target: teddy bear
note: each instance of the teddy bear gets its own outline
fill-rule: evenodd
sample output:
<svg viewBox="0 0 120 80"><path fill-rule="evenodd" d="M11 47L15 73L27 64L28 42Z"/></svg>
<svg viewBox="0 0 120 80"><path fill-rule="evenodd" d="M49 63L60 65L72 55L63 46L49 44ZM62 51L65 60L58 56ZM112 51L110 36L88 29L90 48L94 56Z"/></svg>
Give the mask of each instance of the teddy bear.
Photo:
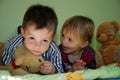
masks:
<svg viewBox="0 0 120 80"><path fill-rule="evenodd" d="M100 44L101 42L101 47L97 52L101 54L102 57L101 57L103 60L104 64L100 64L103 65L107 65L113 63L120 63L120 41L117 37L118 33L120 29L120 26L118 22L116 21L112 21L110 22L104 22L101 24L99 26L97 30L96 39Z"/></svg>
<svg viewBox="0 0 120 80"><path fill-rule="evenodd" d="M11 74L11 75L15 76L16 75L25 75L30 73L34 73L39 74L40 72L39 73L40 66L44 60L43 59L41 55L34 55L27 49L26 48L24 45L19 46L15 51L14 56L15 58L10 62L12 63L10 63L5 66L0 66L0 70L8 70Z"/></svg>

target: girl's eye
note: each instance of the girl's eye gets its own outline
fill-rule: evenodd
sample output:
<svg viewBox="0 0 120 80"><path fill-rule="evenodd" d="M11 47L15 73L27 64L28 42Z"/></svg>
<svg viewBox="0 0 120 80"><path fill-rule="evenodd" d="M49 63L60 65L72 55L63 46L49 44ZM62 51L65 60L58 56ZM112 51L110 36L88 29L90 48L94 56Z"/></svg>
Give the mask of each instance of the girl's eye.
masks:
<svg viewBox="0 0 120 80"><path fill-rule="evenodd" d="M61 37L64 38L64 34L62 34Z"/></svg>
<svg viewBox="0 0 120 80"><path fill-rule="evenodd" d="M69 37L69 42L73 42L74 41L70 38Z"/></svg>

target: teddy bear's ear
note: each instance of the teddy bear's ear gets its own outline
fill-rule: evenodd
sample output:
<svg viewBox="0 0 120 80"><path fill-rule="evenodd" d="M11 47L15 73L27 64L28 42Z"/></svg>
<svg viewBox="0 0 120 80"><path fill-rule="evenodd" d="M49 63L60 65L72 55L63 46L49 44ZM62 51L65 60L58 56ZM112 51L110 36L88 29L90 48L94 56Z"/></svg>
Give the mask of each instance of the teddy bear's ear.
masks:
<svg viewBox="0 0 120 80"><path fill-rule="evenodd" d="M115 28L117 33L120 29L120 24L116 21L112 21L111 23Z"/></svg>

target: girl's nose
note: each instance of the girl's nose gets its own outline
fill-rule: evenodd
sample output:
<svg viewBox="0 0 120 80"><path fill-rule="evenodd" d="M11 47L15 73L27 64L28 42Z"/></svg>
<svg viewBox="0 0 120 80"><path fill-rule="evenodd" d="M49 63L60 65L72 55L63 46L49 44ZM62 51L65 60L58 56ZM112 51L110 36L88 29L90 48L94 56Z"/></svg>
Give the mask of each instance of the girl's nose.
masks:
<svg viewBox="0 0 120 80"><path fill-rule="evenodd" d="M67 39L63 39L62 42L62 44L67 45Z"/></svg>

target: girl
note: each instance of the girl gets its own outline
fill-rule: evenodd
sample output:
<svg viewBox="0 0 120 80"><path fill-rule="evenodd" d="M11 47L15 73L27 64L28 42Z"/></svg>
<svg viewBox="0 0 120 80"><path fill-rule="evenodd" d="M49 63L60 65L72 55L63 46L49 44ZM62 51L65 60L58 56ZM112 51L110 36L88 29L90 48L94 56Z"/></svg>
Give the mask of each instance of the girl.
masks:
<svg viewBox="0 0 120 80"><path fill-rule="evenodd" d="M89 46L89 45L91 42L93 36L94 30L94 24L92 20L86 17L82 16L74 16L65 21L65 23L63 25L61 32L61 38L60 36L61 44L59 46L61 53L61 54L63 61L65 71L73 71L80 70L88 68L95 69L96 67L95 56L95 52L92 47Z"/></svg>

